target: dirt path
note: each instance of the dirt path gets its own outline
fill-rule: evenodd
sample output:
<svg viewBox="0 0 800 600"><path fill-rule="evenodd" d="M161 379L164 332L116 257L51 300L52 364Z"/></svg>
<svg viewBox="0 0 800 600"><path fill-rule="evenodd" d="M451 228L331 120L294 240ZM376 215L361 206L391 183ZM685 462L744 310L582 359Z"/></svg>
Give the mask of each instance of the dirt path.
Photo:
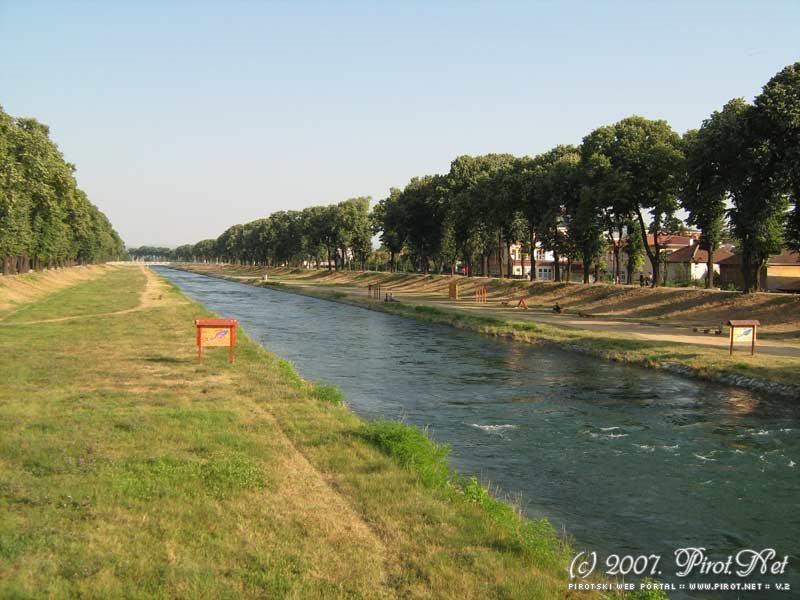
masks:
<svg viewBox="0 0 800 600"><path fill-rule="evenodd" d="M505 306L493 299L485 304L476 304L471 300L455 301L426 294L419 294L404 292L393 292L395 299L412 306L422 305L433 306L485 316L491 316L505 319L538 322L556 326L600 332L646 340L716 347L727 349L730 341L725 330L721 336L693 332L689 327L683 328L667 325L653 325L609 319L581 317L575 314L563 314L559 315L540 309L517 309L515 305ZM788 357L800 357L800 346L776 341L760 339L757 343L757 353ZM366 291L363 287L316 285L288 280L280 280L283 285L300 289L341 292L353 297L366 296Z"/></svg>
<svg viewBox="0 0 800 600"><path fill-rule="evenodd" d="M147 267L140 266L139 268L146 277L145 285L141 292L138 305L132 308L116 311L47 319L9 323L0 323L0 326L20 326L47 323L60 322L83 319L127 314L147 310L151 308L172 305L184 304L188 302L177 295L169 293L170 289L166 282L155 274Z"/></svg>

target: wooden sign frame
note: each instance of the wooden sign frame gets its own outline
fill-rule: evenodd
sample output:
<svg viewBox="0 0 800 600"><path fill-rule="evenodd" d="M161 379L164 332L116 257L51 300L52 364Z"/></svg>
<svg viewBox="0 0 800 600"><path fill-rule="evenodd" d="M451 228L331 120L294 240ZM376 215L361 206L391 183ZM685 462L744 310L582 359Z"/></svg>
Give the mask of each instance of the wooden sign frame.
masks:
<svg viewBox="0 0 800 600"><path fill-rule="evenodd" d="M729 352L731 356L733 355L734 341L736 334L736 329L745 329L752 328L752 334L750 339L751 343L751 356L754 355L757 336L757 330L760 323L758 320L728 320L729 332L730 348Z"/></svg>
<svg viewBox="0 0 800 600"><path fill-rule="evenodd" d="M229 346L229 362L232 364L235 358L235 353L236 333L238 325L238 319L210 318L204 318L194 320L197 330L196 341L198 349L198 363L202 365L203 350L204 346L212 347ZM216 330L215 339L211 340L204 339L204 330ZM223 342L227 336L227 344ZM221 332L226 333L220 336Z"/></svg>

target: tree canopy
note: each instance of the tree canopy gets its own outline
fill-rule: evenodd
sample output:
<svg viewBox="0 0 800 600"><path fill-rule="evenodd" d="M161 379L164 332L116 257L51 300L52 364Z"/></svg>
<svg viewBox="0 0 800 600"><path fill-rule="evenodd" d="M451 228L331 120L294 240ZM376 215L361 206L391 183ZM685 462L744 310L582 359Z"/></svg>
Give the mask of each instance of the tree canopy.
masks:
<svg viewBox="0 0 800 600"><path fill-rule="evenodd" d="M106 217L88 199L85 193L78 188L74 175L75 167L65 161L57 146L49 137L49 128L35 119L11 117L0 108L0 257L4 274L12 274L29 270L92 263L124 258L124 245Z"/></svg>
<svg viewBox="0 0 800 600"><path fill-rule="evenodd" d="M591 131L578 146L560 145L533 157L507 154L461 155L452 160L448 173L413 177L403 188L395 187L369 211L369 198L353 198L337 204L315 206L299 211L280 211L248 224L231 226L217 238L178 248L175 255L184 260L219 260L270 265L325 265L330 269L364 267L372 252L372 235L382 242L387 268L442 272L460 269L469 274L490 272L489 260L502 276L514 276L512 245L532 257L531 266L541 251L551 251L555 279L560 280L563 259L570 270L574 260L582 264L584 283L598 273L607 252L613 257L612 281L620 282L625 252L627 281L641 265L643 252L651 262L654 286L663 284L664 238L687 233L687 224L698 229L700 247L708 252L707 287L713 284L713 256L727 230L732 234L742 258L745 290L758 289L760 271L769 255L780 251L784 242L800 250L800 63L794 63L771 78L753 104L735 98L682 137L666 122L635 115ZM63 245L63 230L43 225L53 219L45 202L16 237L36 236L43 253Z"/></svg>

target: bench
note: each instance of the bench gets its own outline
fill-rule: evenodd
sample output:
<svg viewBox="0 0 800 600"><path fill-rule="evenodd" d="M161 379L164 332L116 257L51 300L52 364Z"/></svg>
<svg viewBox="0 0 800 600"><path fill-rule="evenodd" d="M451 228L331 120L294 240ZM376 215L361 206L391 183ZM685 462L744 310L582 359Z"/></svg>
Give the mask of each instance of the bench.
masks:
<svg viewBox="0 0 800 600"><path fill-rule="evenodd" d="M720 335L722 334L722 324L716 326L710 327L694 327L692 332L698 333Z"/></svg>

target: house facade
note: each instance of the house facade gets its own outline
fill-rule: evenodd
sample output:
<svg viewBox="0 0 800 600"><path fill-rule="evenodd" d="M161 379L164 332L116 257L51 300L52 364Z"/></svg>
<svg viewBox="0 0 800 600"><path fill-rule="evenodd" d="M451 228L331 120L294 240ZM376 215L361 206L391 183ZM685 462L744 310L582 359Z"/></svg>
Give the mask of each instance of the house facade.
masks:
<svg viewBox="0 0 800 600"><path fill-rule="evenodd" d="M708 272L708 251L700 249L699 244L692 244L671 252L666 258L666 273L667 281L692 283L691 282L705 279ZM715 275L720 273L720 262L732 256L732 252L726 248L720 248L712 254L712 265Z"/></svg>
<svg viewBox="0 0 800 600"><path fill-rule="evenodd" d="M787 292L796 293L800 292L800 254L785 249L781 254L771 256L758 275L758 288L773 292ZM741 269L742 259L740 254L734 254L718 263L720 267L719 284L722 288L731 286L741 290L744 286L744 280Z"/></svg>
<svg viewBox="0 0 800 600"><path fill-rule="evenodd" d="M556 262L552 251L543 249L540 244L536 242L533 263L528 253L524 253L521 244L512 244L510 250L513 276L520 278L530 278L531 268L535 269L536 279L544 281L555 281L555 268ZM506 276L508 272L508 254L503 244L499 261L497 250L493 250L488 259L488 270L489 276L494 277ZM581 264L572 262L571 269L566 257L559 257L559 264L562 281L567 281L567 272L570 271L569 281L583 282L583 274ZM593 273L590 277L590 281L594 282Z"/></svg>

